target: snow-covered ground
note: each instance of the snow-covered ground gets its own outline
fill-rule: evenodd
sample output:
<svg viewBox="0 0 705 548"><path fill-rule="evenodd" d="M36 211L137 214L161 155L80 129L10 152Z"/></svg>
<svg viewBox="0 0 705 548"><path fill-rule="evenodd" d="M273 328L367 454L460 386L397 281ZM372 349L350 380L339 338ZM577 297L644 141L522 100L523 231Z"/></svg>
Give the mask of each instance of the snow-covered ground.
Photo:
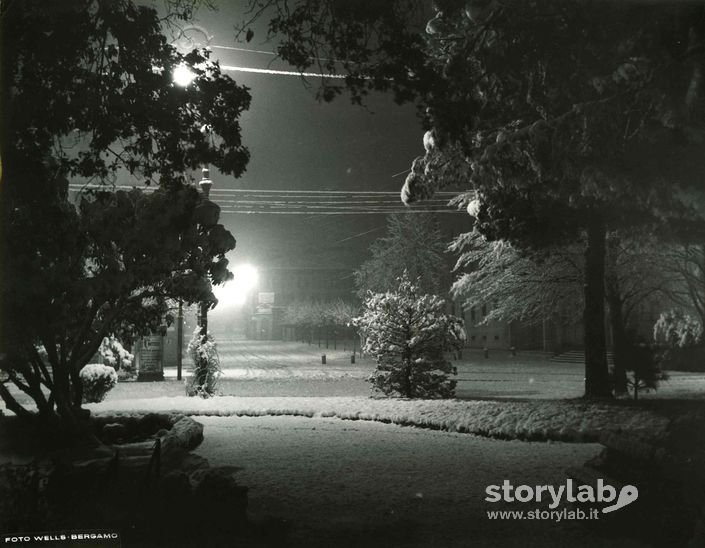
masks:
<svg viewBox="0 0 705 548"><path fill-rule="evenodd" d="M510 505L496 508L483 500L485 487L509 479L516 485L561 485L566 481L565 468L582 464L601 450L594 442L603 431L628 430L647 437L660 436L668 426L668 419L646 407L589 403L567 398L583 394L582 366L554 363L537 356L493 355L487 359L480 353L467 353L459 365L458 399L418 401L372 398L365 379L374 366L369 360L359 358L351 365L349 349L335 350L293 343L261 343L234 341L219 348L225 372L222 385L224 395L206 400L184 396L184 383L174 380L175 371L168 368L166 382L120 382L102 403L86 405L97 415L173 412L193 415L206 426L205 441L196 451L214 464L238 467L237 480L250 488L250 508L255 517L277 516L292 524L292 535L298 546L450 548L472 546L506 546L553 547L574 546L635 547L640 545L620 538L607 541L583 523L572 521L494 521L487 518L486 510L517 508ZM661 396L701 397L705 392L705 375L677 375L657 393ZM517 439L574 441L579 443L521 441ZM327 365L319 363L325 350Z"/></svg>
<svg viewBox="0 0 705 548"><path fill-rule="evenodd" d="M96 414L163 412L178 413L199 416L294 416L320 418L334 417L350 420L364 420L455 432L480 434L484 436L507 439L556 440L577 442L596 441L603 432L627 430L647 438L658 437L667 429L668 419L649 410L632 407L574 401L504 401L420 400L378 399L367 397L239 397L224 396L204 399L183 396L117 399L112 392L102 403L85 405Z"/></svg>
<svg viewBox="0 0 705 548"><path fill-rule="evenodd" d="M218 340L218 349L223 369L220 390L223 395L243 397L319 397L368 396L372 394L367 378L374 368L374 363L369 358L357 356L355 365L350 362L351 347L333 349L295 342L231 340ZM456 395L457 399L526 399L547 400L579 398L584 392L584 367L579 364L556 363L539 354L523 353L513 356L507 351L492 350L488 359L481 351L464 350L462 359L454 362L458 369ZM109 399L138 399L156 397L175 397L184 395L184 385L176 381L176 367L165 367L166 382L143 383L123 382L118 384L108 396ZM669 380L661 383L658 391L640 395L645 399L705 399L705 373L671 372ZM25 404L29 398L11 385L7 386ZM183 375L189 375L188 360L184 359ZM326 364L321 364L321 356L326 353ZM1 401L0 410L8 413Z"/></svg>
<svg viewBox="0 0 705 548"><path fill-rule="evenodd" d="M579 521L492 521L486 515L487 510L534 509L535 504L494 504L484 501L486 486L509 480L515 485L564 485L566 467L580 465L601 451L598 444L535 443L491 440L463 434L431 431L370 422L351 422L328 418L275 417L201 417L197 419L205 425L205 442L195 451L215 465L238 466L235 478L249 489L249 509L255 519L273 515L287 520L292 526L290 534L296 546L337 547L453 548L458 547L608 547L640 546L621 538L606 541Z"/></svg>
<svg viewBox="0 0 705 548"><path fill-rule="evenodd" d="M365 380L374 369L374 363L370 358L357 356L355 365L350 360L352 350L349 344L343 347L341 342L337 348L294 342L221 339L218 343L218 350L224 372L222 388L224 394L241 396L288 395L292 396L369 395L370 389ZM584 367L580 364L555 363L540 354L519 352L515 357L509 351L492 349L487 359L479 350L464 350L462 359L453 361L458 370L456 396L461 399L482 398L508 398L563 399L580 397L584 390ZM669 380L663 383L658 391L643 395L648 398L705 398L705 374L673 372ZM166 368L167 378L176 378L175 368ZM322 354L326 354L326 365L321 364Z"/></svg>

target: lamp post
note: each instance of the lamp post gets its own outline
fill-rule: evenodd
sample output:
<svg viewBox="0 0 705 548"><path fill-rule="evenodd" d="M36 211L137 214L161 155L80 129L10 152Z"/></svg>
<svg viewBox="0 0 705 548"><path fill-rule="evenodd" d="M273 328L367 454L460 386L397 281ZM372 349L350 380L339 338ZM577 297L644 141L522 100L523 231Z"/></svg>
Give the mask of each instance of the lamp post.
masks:
<svg viewBox="0 0 705 548"><path fill-rule="evenodd" d="M178 313L177 322L177 344L176 342L177 350L176 358L177 372L177 380L182 380L182 364L183 342L183 303L181 299L179 299Z"/></svg>
<svg viewBox="0 0 705 548"><path fill-rule="evenodd" d="M199 186L202 196L201 202L198 207L200 224L204 226L210 226L217 223L220 212L220 207L209 199L209 194L213 183L210 177L209 168L202 168L202 178L199 182ZM207 338L208 328L208 309L211 304L206 301L199 303L198 322L202 339L205 342Z"/></svg>

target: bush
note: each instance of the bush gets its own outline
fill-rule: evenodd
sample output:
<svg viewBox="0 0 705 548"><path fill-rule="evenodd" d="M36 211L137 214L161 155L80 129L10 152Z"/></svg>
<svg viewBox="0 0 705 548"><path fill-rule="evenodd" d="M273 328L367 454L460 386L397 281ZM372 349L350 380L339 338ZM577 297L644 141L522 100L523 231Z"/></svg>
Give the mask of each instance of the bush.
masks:
<svg viewBox="0 0 705 548"><path fill-rule="evenodd" d="M702 325L695 319L679 310L672 310L661 314L654 326L654 339L659 349L659 364L662 369L689 371L700 371L705 370L705 364L703 360L705 353Z"/></svg>
<svg viewBox="0 0 705 548"><path fill-rule="evenodd" d="M187 386L186 391L188 396L198 396L207 398L215 395L220 376L222 372L219 363L219 358L214 340L211 334L208 332L205 342L199 328L196 329L188 346L188 352L193 364L193 373L187 381Z"/></svg>
<svg viewBox="0 0 705 548"><path fill-rule="evenodd" d="M672 310L661 314L654 326L654 340L657 345L671 349L676 348L685 348L694 346L701 342L703 333L703 328L699 322L683 312L679 310Z"/></svg>
<svg viewBox="0 0 705 548"><path fill-rule="evenodd" d="M102 342L98 352L103 359L104 364L112 367L117 371L121 372L124 377L132 377L136 375L134 364L134 355L125 349L118 339L112 335L109 337L105 337Z"/></svg>
<svg viewBox="0 0 705 548"><path fill-rule="evenodd" d="M97 363L92 363L83 367L79 373L83 390L83 403L97 403L103 401L108 392L117 384L117 373L113 367Z"/></svg>
<svg viewBox="0 0 705 548"><path fill-rule="evenodd" d="M456 373L455 367L445 358L445 353L462 347L465 336L462 320L445 313L445 301L439 296L420 294L418 286L409 281L406 274L399 279L398 289L393 292L372 294L365 300L363 315L354 320L355 325L363 330L366 336L364 350L375 357L377 367L368 380L374 388L387 395L397 394L409 398L453 397L456 381L450 377Z"/></svg>

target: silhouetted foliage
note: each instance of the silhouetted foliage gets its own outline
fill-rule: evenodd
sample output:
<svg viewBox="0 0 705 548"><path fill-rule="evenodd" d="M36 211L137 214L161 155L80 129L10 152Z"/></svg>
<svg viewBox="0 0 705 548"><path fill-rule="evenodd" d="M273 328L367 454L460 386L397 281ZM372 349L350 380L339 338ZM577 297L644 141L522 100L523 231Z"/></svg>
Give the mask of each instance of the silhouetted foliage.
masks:
<svg viewBox="0 0 705 548"><path fill-rule="evenodd" d="M423 3L404 0L388 2L382 12L370 9L363 16L336 9L334 0L273 0L265 3L278 9L272 29L285 35L279 53L302 68L324 51L328 59L352 59L361 63L333 67L350 73L353 98L360 95L359 88L373 89L381 72L391 65L390 80L402 71L410 75L397 81L409 91L396 97L416 97L425 117L424 155L417 158L401 192L405 203L426 199L442 187L461 185L469 190L458 194L457 204L472 211L475 228L489 240L505 239L520 248L543 249L558 244L585 241L584 310L587 396L606 397L610 394L605 335L605 265L607 232L623 227L653 227L665 223L679 225L681 235L696 226L702 235L705 191L697 182L705 171L703 128L705 95L701 75L705 67L705 7L697 2L586 2L582 0L548 0L541 3L438 0L420 39L406 39L423 15ZM373 40L340 39L362 21L375 32ZM397 12L403 32L385 22L386 12ZM320 15L311 26L303 13ZM374 63L376 53L385 63Z"/></svg>
<svg viewBox="0 0 705 548"><path fill-rule="evenodd" d="M234 238L209 211L200 193L191 183L188 171L208 163L235 177L243 172L249 156L240 139L239 115L250 105L248 91L223 74L204 49L182 55L166 42L155 10L126 1L71 0L64 2L9 0L0 7L0 46L3 123L0 142L2 159L2 313L0 366L17 388L33 399L39 417L76 433L82 429L80 370L98 350L104 337L114 334L124 341L169 322L171 300L215 303L210 285L230 278L225 253L235 247ZM187 88L173 85L172 70L183 63L191 66L197 77ZM33 416L2 383L0 394L10 410L24 417ZM158 186L153 192L116 189L110 184L117 181ZM74 196L69 191L69 183L92 184Z"/></svg>

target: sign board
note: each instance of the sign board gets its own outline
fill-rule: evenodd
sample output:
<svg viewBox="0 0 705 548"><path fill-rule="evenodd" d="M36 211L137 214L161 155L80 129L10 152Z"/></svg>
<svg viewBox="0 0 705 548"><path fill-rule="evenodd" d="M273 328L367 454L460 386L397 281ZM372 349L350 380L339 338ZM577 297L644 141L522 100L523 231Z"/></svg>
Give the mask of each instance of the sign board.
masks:
<svg viewBox="0 0 705 548"><path fill-rule="evenodd" d="M141 338L138 347L138 381L145 381L164 380L163 367L163 357L164 341L162 335L150 335Z"/></svg>
<svg viewBox="0 0 705 548"><path fill-rule="evenodd" d="M258 303L261 304L266 304L270 305L274 304L275 298L275 293L273 292L259 292L258 297Z"/></svg>

